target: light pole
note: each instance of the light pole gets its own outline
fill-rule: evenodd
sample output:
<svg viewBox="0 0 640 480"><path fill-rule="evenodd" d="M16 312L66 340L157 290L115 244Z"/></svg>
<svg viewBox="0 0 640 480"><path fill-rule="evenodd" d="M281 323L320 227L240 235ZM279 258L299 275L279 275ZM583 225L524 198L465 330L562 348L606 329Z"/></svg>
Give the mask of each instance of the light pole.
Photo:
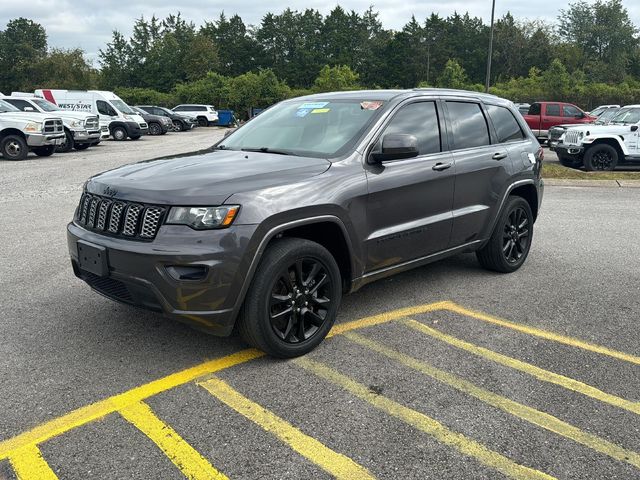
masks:
<svg viewBox="0 0 640 480"><path fill-rule="evenodd" d="M493 44L494 28L495 0L492 0L491 24L490 25L490 36L488 52L487 63L486 79L485 86L485 90L488 94L489 91L491 70Z"/></svg>

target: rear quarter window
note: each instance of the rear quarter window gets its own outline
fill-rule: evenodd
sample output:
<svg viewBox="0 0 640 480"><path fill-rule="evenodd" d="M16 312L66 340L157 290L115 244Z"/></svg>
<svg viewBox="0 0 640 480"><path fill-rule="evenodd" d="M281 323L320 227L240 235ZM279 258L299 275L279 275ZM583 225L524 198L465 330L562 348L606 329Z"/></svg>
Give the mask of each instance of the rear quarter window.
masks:
<svg viewBox="0 0 640 480"><path fill-rule="evenodd" d="M521 128L515 117L508 108L491 105L486 106L490 118L496 131L499 143L505 143L523 140L525 138Z"/></svg>

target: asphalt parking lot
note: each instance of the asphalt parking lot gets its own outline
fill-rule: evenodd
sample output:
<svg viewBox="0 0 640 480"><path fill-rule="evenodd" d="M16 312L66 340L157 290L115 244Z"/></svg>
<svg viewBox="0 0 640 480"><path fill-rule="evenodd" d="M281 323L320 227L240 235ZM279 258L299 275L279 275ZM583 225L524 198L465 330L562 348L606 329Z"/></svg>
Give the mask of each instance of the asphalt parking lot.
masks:
<svg viewBox="0 0 640 480"><path fill-rule="evenodd" d="M103 478L358 479L549 479L640 479L640 243L636 239L640 226L640 188L547 187L528 262L514 275L493 274L480 269L473 255L463 255L372 284L345 298L331 337L304 359L277 362L247 348L236 338L213 338L154 314L114 303L94 293L72 274L66 250L65 225L72 217L84 180L92 173L157 156L205 148L223 135L223 129L203 129L133 142L105 142L95 149L16 163L0 162L0 206L2 214L0 273L0 478L75 479Z"/></svg>

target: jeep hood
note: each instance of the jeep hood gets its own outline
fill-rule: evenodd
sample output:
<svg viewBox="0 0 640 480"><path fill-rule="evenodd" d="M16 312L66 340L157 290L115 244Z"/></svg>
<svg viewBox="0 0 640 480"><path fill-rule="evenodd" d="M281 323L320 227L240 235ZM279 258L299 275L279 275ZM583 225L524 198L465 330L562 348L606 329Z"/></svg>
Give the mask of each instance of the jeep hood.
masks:
<svg viewBox="0 0 640 480"><path fill-rule="evenodd" d="M631 134L631 125L625 125L613 124L603 125L585 124L587 125L573 126L569 130L576 131L580 131L585 133L585 135L598 135L603 134L620 135Z"/></svg>
<svg viewBox="0 0 640 480"><path fill-rule="evenodd" d="M89 180L86 187L89 192L99 195L106 195L125 200L164 205L221 205L232 194L256 190L281 185L286 185L324 173L332 163L324 159L264 153L216 150L208 150L188 155L156 159L124 166L96 175Z"/></svg>

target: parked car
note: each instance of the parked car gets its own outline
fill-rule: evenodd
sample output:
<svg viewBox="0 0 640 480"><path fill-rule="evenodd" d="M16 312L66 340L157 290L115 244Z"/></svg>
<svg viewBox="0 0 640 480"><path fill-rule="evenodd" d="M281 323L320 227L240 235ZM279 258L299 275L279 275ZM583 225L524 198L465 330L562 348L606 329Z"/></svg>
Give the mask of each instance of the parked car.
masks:
<svg viewBox="0 0 640 480"><path fill-rule="evenodd" d="M581 125L569 124L559 125L552 127L549 131L549 136L548 145L550 150L554 151L561 137L567 129ZM608 108L602 113L598 117L592 124L597 125L607 125L621 109L619 108Z"/></svg>
<svg viewBox="0 0 640 480"><path fill-rule="evenodd" d="M144 120L148 126L148 135L162 135L166 134L169 130L173 128L173 125L171 121L168 117L151 114L142 109L138 107L132 107L132 109L138 113Z"/></svg>
<svg viewBox="0 0 640 480"><path fill-rule="evenodd" d="M180 114L164 107L143 105L137 107L151 114L165 117L170 119L173 125L173 129L176 131L187 131L192 129L197 126L198 123L196 118Z"/></svg>
<svg viewBox="0 0 640 480"><path fill-rule="evenodd" d="M563 165L576 168L583 165L587 171L598 170L613 170L621 163L640 163L640 141L639 137L640 119L640 104L624 107L607 125L585 125L569 129L564 133L556 147L558 158Z"/></svg>
<svg viewBox="0 0 640 480"><path fill-rule="evenodd" d="M438 89L325 93L286 100L268 109L227 136L208 151L128 165L94 176L86 183L76 213L66 232L74 273L101 294L118 301L149 308L218 335L229 335L236 325L245 341L277 357L304 355L321 342L333 325L343 292L352 292L372 281L458 253L475 251L482 267L499 272L514 272L527 258L543 192L541 173L543 150L511 102L486 94Z"/></svg>
<svg viewBox="0 0 640 480"><path fill-rule="evenodd" d="M620 108L620 105L602 105L597 107L589 112L588 111L589 115L598 117L607 110L612 109Z"/></svg>
<svg viewBox="0 0 640 480"><path fill-rule="evenodd" d="M590 123L596 120L597 117L588 115L576 106L568 103L558 102L537 102L532 104L524 118L526 122L539 140L544 141L548 140L549 129L556 125L569 124L577 124Z"/></svg>
<svg viewBox="0 0 640 480"><path fill-rule="evenodd" d="M68 152L75 148L77 150L84 150L93 145L100 143L101 139L101 135L98 117L90 113L66 111L46 100L32 95L18 94L14 91L10 97L0 97L4 100L22 111L29 111L55 115L63 120L65 137L65 141L56 150L60 152Z"/></svg>
<svg viewBox="0 0 640 480"><path fill-rule="evenodd" d="M0 100L0 155L7 160L25 160L30 150L39 156L49 156L53 154L56 147L64 141L64 128L62 119L54 116L32 112L23 112L7 102Z"/></svg>
<svg viewBox="0 0 640 480"><path fill-rule="evenodd" d="M529 114L528 113L529 109L531 105L528 103L516 103L515 105L519 112L523 115Z"/></svg>
<svg viewBox="0 0 640 480"><path fill-rule="evenodd" d="M213 124L218 121L218 113L212 105L186 104L180 105L173 108L174 112L187 116L196 118L199 126L205 127Z"/></svg>
<svg viewBox="0 0 640 480"><path fill-rule="evenodd" d="M116 140L120 141L128 139L137 140L143 135L147 133L148 127L145 121L121 99L112 92L92 90L64 90L40 89L35 91L35 95L45 99L65 110L87 112L98 115L102 133L107 139L110 135Z"/></svg>

